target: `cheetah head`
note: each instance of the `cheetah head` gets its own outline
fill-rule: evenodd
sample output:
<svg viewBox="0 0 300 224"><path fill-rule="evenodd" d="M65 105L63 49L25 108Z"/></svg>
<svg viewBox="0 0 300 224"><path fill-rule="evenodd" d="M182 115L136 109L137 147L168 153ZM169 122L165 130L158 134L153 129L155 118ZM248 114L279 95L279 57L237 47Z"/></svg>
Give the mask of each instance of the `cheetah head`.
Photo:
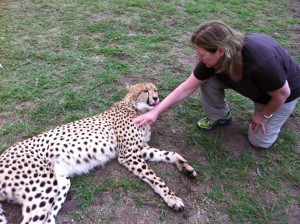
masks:
<svg viewBox="0 0 300 224"><path fill-rule="evenodd" d="M128 88L128 92L125 98L126 99L130 102L132 102L133 106L138 110L144 113L145 112L155 108L153 107L159 103L158 91L155 85L151 83L138 83Z"/></svg>

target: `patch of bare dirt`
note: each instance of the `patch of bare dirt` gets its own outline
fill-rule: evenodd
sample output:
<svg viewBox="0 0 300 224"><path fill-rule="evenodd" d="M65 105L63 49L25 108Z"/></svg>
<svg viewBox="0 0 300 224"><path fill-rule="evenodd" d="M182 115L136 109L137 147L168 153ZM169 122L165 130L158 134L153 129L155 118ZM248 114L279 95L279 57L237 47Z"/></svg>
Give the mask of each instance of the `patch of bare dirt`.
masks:
<svg viewBox="0 0 300 224"><path fill-rule="evenodd" d="M296 56L299 56L300 50L299 51L300 41L300 24L298 23L299 24L295 24L292 31L292 38L296 41L294 42L298 44L297 45L294 50L291 50L292 54ZM297 18L300 18L300 1L298 0L288 0L288 1L290 5L290 9L293 16Z"/></svg>
<svg viewBox="0 0 300 224"><path fill-rule="evenodd" d="M3 127L5 123L5 119L4 118L0 116L0 128L2 125Z"/></svg>
<svg viewBox="0 0 300 224"><path fill-rule="evenodd" d="M100 13L95 13L91 16L90 20L91 18L91 21L96 22L98 22L106 19L110 17L106 14Z"/></svg>

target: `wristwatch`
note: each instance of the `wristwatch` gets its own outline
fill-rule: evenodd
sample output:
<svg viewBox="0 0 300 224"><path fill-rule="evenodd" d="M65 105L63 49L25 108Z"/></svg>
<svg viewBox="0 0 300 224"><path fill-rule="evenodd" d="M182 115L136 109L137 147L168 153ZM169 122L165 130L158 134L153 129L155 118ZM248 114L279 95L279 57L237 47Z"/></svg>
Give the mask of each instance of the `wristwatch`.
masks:
<svg viewBox="0 0 300 224"><path fill-rule="evenodd" d="M263 113L263 117L267 119L269 119L274 115L272 114L271 114L268 116Z"/></svg>

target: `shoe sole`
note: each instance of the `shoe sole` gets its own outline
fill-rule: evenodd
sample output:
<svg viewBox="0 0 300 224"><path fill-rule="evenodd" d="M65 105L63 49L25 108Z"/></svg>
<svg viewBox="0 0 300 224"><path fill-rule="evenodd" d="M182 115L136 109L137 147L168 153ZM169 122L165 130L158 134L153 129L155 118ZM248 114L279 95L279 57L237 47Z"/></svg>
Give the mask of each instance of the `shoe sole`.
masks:
<svg viewBox="0 0 300 224"><path fill-rule="evenodd" d="M197 125L200 129L208 131L210 130L217 125L228 125L232 122L232 118L224 120L221 119L216 122L216 123L209 127L205 128L201 127L197 124Z"/></svg>

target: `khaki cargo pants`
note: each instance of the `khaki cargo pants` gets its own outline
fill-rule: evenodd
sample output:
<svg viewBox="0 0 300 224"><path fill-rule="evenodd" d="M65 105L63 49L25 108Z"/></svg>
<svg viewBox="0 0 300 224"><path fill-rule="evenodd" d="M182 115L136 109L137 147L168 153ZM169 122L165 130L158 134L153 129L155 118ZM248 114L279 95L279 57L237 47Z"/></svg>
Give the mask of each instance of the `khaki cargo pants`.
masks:
<svg viewBox="0 0 300 224"><path fill-rule="evenodd" d="M230 109L225 100L225 94L224 89L228 88L218 80L216 76L212 76L201 85L200 90L200 94L203 110L207 117L213 120L217 120L226 116ZM263 148L267 148L271 147L278 137L282 126L294 110L299 98L291 102L283 104L278 110L274 112L273 116L267 121L266 126L266 135L263 134L261 128L260 128L256 134L252 130L250 123L248 133L248 138L250 142L253 146ZM265 105L254 102L254 110L262 111Z"/></svg>

